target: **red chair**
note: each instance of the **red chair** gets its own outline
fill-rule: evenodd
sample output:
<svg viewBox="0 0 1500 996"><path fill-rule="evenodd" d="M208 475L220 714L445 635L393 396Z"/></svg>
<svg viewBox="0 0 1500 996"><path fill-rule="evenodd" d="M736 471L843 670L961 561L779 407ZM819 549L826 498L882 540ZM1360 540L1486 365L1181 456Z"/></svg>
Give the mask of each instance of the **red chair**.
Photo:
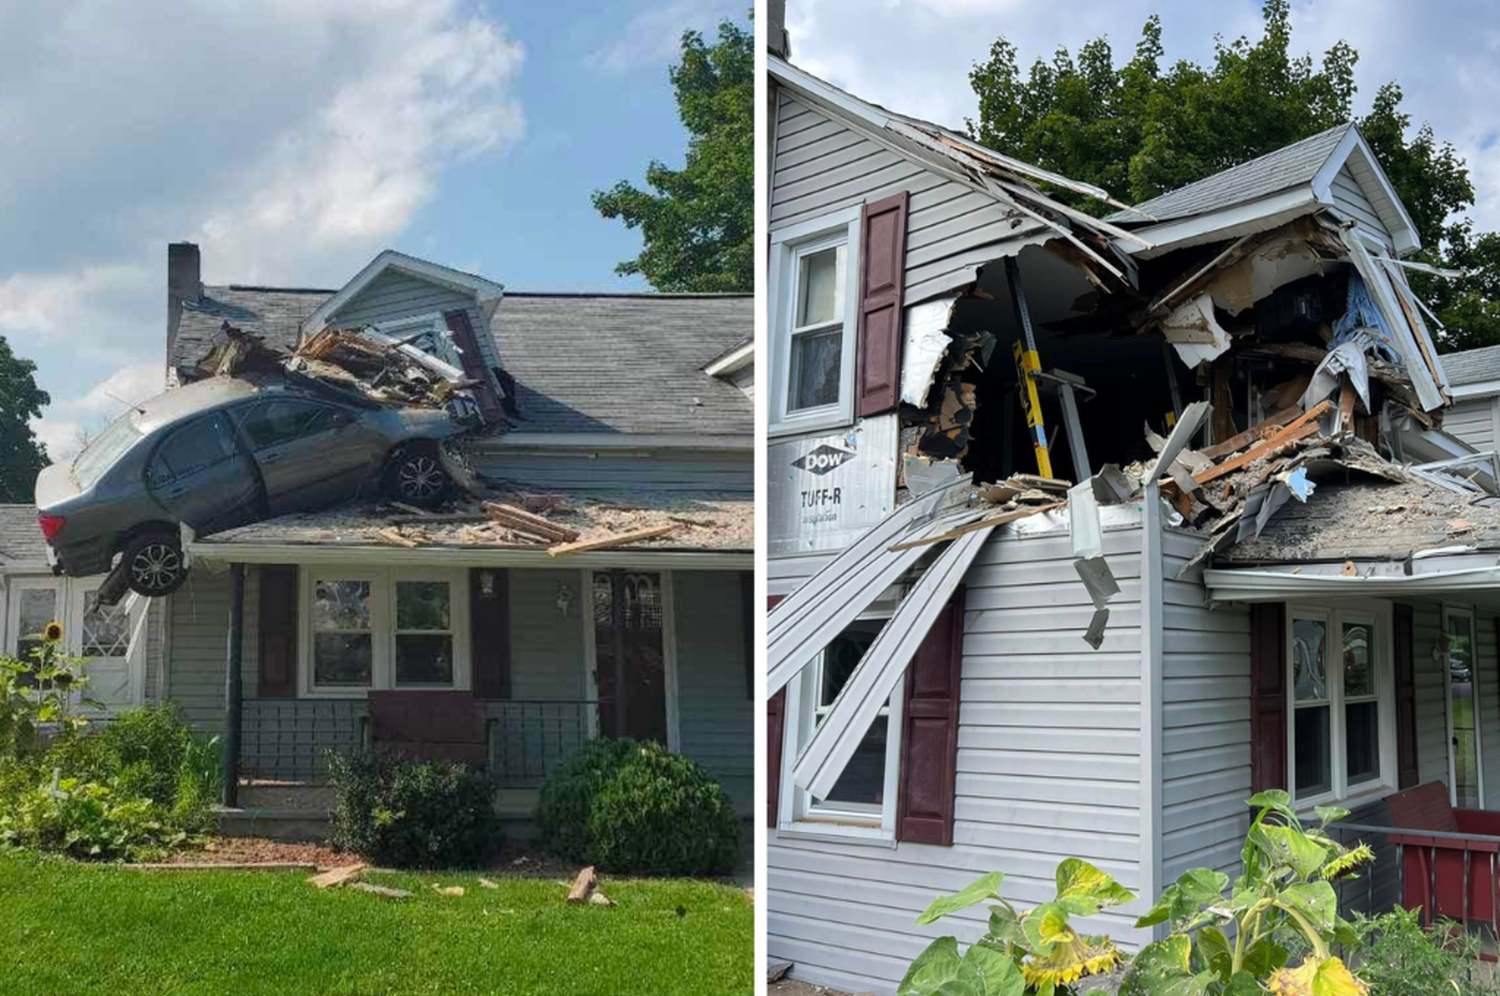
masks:
<svg viewBox="0 0 1500 996"><path fill-rule="evenodd" d="M1403 904L1407 909L1421 907L1429 927L1435 916L1452 918L1467 927L1470 921L1485 922L1500 937L1496 914L1500 906L1500 812L1452 808L1448 787L1438 780L1388 796L1393 829L1388 838L1398 846L1401 864Z"/></svg>

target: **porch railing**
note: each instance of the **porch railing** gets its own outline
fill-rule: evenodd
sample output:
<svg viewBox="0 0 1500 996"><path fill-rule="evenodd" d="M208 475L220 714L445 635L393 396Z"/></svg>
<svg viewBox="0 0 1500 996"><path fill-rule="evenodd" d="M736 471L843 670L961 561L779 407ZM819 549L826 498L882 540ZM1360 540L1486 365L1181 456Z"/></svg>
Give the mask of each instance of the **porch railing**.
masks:
<svg viewBox="0 0 1500 996"><path fill-rule="evenodd" d="M293 781L315 781L325 777L327 753L353 751L363 745L364 702L358 700L271 698L246 699L243 704L240 777Z"/></svg>
<svg viewBox="0 0 1500 996"><path fill-rule="evenodd" d="M597 733L597 703L569 700L516 700L494 703L489 706L488 737L491 774L502 788L536 788L541 786L552 769Z"/></svg>

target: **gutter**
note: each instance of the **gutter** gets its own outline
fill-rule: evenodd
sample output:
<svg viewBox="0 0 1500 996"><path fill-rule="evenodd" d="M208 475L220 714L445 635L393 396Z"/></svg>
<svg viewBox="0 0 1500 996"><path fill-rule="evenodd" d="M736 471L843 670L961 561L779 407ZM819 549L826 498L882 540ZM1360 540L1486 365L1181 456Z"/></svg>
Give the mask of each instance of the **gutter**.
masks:
<svg viewBox="0 0 1500 996"><path fill-rule="evenodd" d="M753 452L755 438L750 434L699 435L689 434L568 433L508 432L498 436L475 439L466 444L469 449L480 451L537 450L555 451L562 449L617 452L624 453L656 449L683 449L738 451Z"/></svg>
<svg viewBox="0 0 1500 996"><path fill-rule="evenodd" d="M558 557L549 556L544 549L423 547L406 548L383 545L347 545L279 543L214 543L210 541L192 541L185 548L192 561L215 564L292 564L320 565L374 562L403 566L464 567L505 567L543 569L603 567L612 568L725 570L742 571L754 569L754 552L745 550L654 549L582 552Z"/></svg>
<svg viewBox="0 0 1500 996"><path fill-rule="evenodd" d="M1303 568L1288 566L1273 570L1208 569L1204 574L1204 583L1214 601L1247 603L1272 602L1308 596L1393 597L1448 594L1456 591L1500 590L1500 566L1453 568L1413 574L1375 573L1356 574L1310 573Z"/></svg>

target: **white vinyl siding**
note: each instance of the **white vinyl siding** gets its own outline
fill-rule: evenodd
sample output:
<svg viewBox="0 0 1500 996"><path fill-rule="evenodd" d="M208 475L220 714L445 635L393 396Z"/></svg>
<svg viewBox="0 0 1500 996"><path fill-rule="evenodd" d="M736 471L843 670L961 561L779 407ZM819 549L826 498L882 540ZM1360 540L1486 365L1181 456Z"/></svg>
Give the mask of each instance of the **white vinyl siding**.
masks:
<svg viewBox="0 0 1500 996"><path fill-rule="evenodd" d="M1250 696L1251 678L1249 610L1243 606L1224 605L1208 609L1201 584L1201 567L1181 579L1179 575L1203 540L1199 536L1165 530L1163 546L1163 646L1162 871L1157 880L1164 885L1192 868L1209 867L1234 875L1248 821L1245 801L1251 794Z"/></svg>
<svg viewBox="0 0 1500 996"><path fill-rule="evenodd" d="M1010 535L990 539L966 575L966 608L954 833L952 847L797 839L771 830L768 848L768 948L771 959L793 961L797 978L846 990L892 991L909 963L934 937L953 932L966 942L982 934L986 914L978 909L920 929L912 922L938 892L952 893L985 872L1004 870L1006 897L1029 906L1053 897L1055 864L1071 854L1088 859L1132 889L1140 883L1140 529L1106 529L1104 550L1123 591L1114 600L1104 645L1095 652L1081 639L1094 610L1075 572L1067 531L1020 538ZM1085 924L1134 948L1148 938L1132 927L1137 910L1104 914ZM809 575L825 558L797 557L769 561L771 592L789 591L788 580Z"/></svg>
<svg viewBox="0 0 1500 996"><path fill-rule="evenodd" d="M1496 425L1500 418L1500 397L1489 396L1457 400L1444 411L1443 429L1481 452L1494 450L1497 444Z"/></svg>
<svg viewBox="0 0 1500 996"><path fill-rule="evenodd" d="M990 196L942 176L868 138L788 94L782 93L777 111L774 170L771 182L770 222L772 233L843 208L876 201L905 190L911 194L908 213L904 300L909 306L973 280L973 266L995 256L993 246L1027 229L1013 227L1014 216Z"/></svg>
<svg viewBox="0 0 1500 996"><path fill-rule="evenodd" d="M1355 178L1349 166L1345 164L1334 177L1330 191L1335 205L1361 228L1387 244L1391 244L1392 236Z"/></svg>

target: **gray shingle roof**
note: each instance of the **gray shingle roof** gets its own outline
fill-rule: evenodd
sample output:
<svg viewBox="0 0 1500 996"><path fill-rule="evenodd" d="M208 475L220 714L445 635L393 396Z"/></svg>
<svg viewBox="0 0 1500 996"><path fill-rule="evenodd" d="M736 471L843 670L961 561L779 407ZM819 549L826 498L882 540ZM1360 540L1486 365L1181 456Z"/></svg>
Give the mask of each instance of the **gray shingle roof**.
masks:
<svg viewBox="0 0 1500 996"><path fill-rule="evenodd" d="M754 303L751 295L609 295L508 293L498 307L493 324L504 368L515 377L522 421L514 427L522 431L732 434L753 432L753 404L737 387L702 372L703 367L748 336L753 329Z"/></svg>
<svg viewBox="0 0 1500 996"><path fill-rule="evenodd" d="M505 293L491 323L503 365L516 381L521 419L511 427L518 431L741 435L753 432L753 404L736 386L702 372L703 367L753 334L754 311L752 295L592 294ZM300 324L335 291L206 286L202 301L185 304L171 361L174 366L190 365L203 355L223 321L262 333L269 344L289 350L297 344Z"/></svg>
<svg viewBox="0 0 1500 996"><path fill-rule="evenodd" d="M46 558L46 544L38 526L36 507L24 504L0 504L0 565L8 562L44 562Z"/></svg>
<svg viewBox="0 0 1500 996"><path fill-rule="evenodd" d="M1500 380L1500 345L1484 347L1442 355L1440 358L1451 385L1456 386Z"/></svg>
<svg viewBox="0 0 1500 996"><path fill-rule="evenodd" d="M1137 209L1164 221L1202 214L1267 196L1312 181L1353 124L1344 123L1249 161L1191 183L1137 205ZM1117 223L1144 221L1138 215L1122 211L1111 215L1107 220Z"/></svg>

